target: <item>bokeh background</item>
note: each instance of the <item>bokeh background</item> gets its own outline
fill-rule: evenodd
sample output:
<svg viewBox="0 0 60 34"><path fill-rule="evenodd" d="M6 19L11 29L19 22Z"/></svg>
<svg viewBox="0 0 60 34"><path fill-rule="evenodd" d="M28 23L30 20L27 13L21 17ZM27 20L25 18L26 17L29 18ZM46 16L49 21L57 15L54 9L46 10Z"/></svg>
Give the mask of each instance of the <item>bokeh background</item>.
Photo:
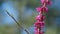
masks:
<svg viewBox="0 0 60 34"><path fill-rule="evenodd" d="M15 22L6 12L6 10L13 16L14 16L15 19L22 25L23 25L23 27L27 29L30 33L30 34L34 34L34 23L36 20L35 21L35 16L39 14L38 13L35 8L39 6L41 6L41 4L39 0L0 0L0 34L27 34L23 29L19 28ZM50 0L52 1L52 5L50 6L46 6L50 9L49 10L47 14L45 14L46 18L45 22L46 26L45 24L45 31L44 29L45 33L46 34L60 34L60 0Z"/></svg>

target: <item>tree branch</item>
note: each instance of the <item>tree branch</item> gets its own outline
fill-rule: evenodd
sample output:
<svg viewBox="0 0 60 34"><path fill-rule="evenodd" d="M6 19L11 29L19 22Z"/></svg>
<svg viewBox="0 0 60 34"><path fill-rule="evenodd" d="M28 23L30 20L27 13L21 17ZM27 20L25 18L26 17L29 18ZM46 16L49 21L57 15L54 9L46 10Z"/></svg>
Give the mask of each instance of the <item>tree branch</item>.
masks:
<svg viewBox="0 0 60 34"><path fill-rule="evenodd" d="M19 27L20 29L20 26L23 30L24 28L24 32L25 30L27 34L30 34L22 25L18 23L14 17L7 11L6 12L16 23Z"/></svg>

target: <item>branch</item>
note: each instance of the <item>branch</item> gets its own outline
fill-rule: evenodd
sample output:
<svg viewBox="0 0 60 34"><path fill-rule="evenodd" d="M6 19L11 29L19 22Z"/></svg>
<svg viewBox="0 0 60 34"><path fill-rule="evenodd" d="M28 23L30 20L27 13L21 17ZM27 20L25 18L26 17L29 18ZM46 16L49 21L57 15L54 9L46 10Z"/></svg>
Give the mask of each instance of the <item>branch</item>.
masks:
<svg viewBox="0 0 60 34"><path fill-rule="evenodd" d="M24 28L24 31L28 34L30 34L22 25L18 23L14 17L7 11L6 12L16 23L19 27L20 29L20 26L23 30Z"/></svg>

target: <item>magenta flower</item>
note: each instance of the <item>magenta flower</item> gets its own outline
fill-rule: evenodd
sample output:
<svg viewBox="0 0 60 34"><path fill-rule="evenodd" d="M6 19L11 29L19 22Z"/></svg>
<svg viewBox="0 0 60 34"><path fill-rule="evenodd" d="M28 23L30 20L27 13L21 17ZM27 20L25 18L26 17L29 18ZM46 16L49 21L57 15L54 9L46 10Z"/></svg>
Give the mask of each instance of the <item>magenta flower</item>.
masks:
<svg viewBox="0 0 60 34"><path fill-rule="evenodd" d="M43 28L44 26L44 22L42 21L39 22L38 20L36 23L35 21L35 25L34 23L35 27L39 28Z"/></svg>
<svg viewBox="0 0 60 34"><path fill-rule="evenodd" d="M48 12L48 8L46 7L41 7L41 11Z"/></svg>
<svg viewBox="0 0 60 34"><path fill-rule="evenodd" d="M43 13L43 11L46 12L48 12L48 8L46 7L39 7L35 9L38 10L36 11Z"/></svg>
<svg viewBox="0 0 60 34"><path fill-rule="evenodd" d="M48 1L47 4L50 5L53 3L50 1Z"/></svg>
<svg viewBox="0 0 60 34"><path fill-rule="evenodd" d="M41 18L41 15L37 15L39 16L36 16L36 20L39 20L40 22Z"/></svg>
<svg viewBox="0 0 60 34"><path fill-rule="evenodd" d="M41 21L43 21L45 18L45 16L44 16L41 14L36 16L36 20Z"/></svg>
<svg viewBox="0 0 60 34"><path fill-rule="evenodd" d="M43 32L37 28L35 28L35 33L33 34L44 34L44 32Z"/></svg>
<svg viewBox="0 0 60 34"><path fill-rule="evenodd" d="M47 0L41 0L42 5L43 4L49 1Z"/></svg>
<svg viewBox="0 0 60 34"><path fill-rule="evenodd" d="M41 0L42 5L44 2L44 0Z"/></svg>
<svg viewBox="0 0 60 34"><path fill-rule="evenodd" d="M41 12L41 7L37 7L36 10L39 12Z"/></svg>
<svg viewBox="0 0 60 34"><path fill-rule="evenodd" d="M51 1L47 0L41 0L42 5L43 4L46 3L47 5L51 5L53 3Z"/></svg>
<svg viewBox="0 0 60 34"><path fill-rule="evenodd" d="M38 28L35 28L34 32L35 30L35 33L33 34L39 34Z"/></svg>
<svg viewBox="0 0 60 34"><path fill-rule="evenodd" d="M40 22L41 21L45 20L45 15L44 17L42 14Z"/></svg>

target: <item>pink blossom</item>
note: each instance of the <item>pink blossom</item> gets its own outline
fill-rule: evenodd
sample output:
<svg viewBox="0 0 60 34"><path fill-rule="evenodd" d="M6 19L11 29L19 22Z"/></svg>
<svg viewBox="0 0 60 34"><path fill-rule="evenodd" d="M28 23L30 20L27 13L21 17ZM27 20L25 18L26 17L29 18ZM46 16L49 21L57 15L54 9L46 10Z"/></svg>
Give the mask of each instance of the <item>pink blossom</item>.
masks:
<svg viewBox="0 0 60 34"><path fill-rule="evenodd" d="M48 8L45 6L50 5L53 3L49 0L41 0L42 6L43 7L37 7L36 9L38 13L39 11L39 15L36 16L36 20L38 20L34 23L35 29L35 33L33 34L44 34L44 32L42 30L43 26L44 28L45 22L44 24L45 16L44 17L43 12L47 12L46 13L48 12Z"/></svg>
<svg viewBox="0 0 60 34"><path fill-rule="evenodd" d="M44 0L41 0L42 5L44 2Z"/></svg>
<svg viewBox="0 0 60 34"><path fill-rule="evenodd" d="M43 21L45 18L45 16L44 16L41 14L36 16L36 20L41 21Z"/></svg>
<svg viewBox="0 0 60 34"><path fill-rule="evenodd" d="M48 8L47 7L43 7L42 6L41 11L48 12Z"/></svg>
<svg viewBox="0 0 60 34"><path fill-rule="evenodd" d="M50 5L53 3L50 1L48 1L47 4Z"/></svg>
<svg viewBox="0 0 60 34"><path fill-rule="evenodd" d="M39 34L38 29L39 28L35 28L34 32L35 30L34 34Z"/></svg>
<svg viewBox="0 0 60 34"><path fill-rule="evenodd" d="M41 0L42 5L43 4L46 3L47 5L51 5L53 3L51 1L47 0Z"/></svg>
<svg viewBox="0 0 60 34"><path fill-rule="evenodd" d="M46 7L40 7L36 8L37 11L43 13L43 11L48 12L48 8Z"/></svg>
<svg viewBox="0 0 60 34"><path fill-rule="evenodd" d="M35 25L34 23L35 27L39 28L43 28L44 26L44 22L42 21L39 22L38 20L36 23L35 21Z"/></svg>
<svg viewBox="0 0 60 34"><path fill-rule="evenodd" d="M34 34L44 34L44 32L43 32L37 28L35 28L34 32L35 30Z"/></svg>
<svg viewBox="0 0 60 34"><path fill-rule="evenodd" d="M41 7L37 7L36 9L39 13L41 11Z"/></svg>
<svg viewBox="0 0 60 34"><path fill-rule="evenodd" d="M39 20L40 22L41 18L41 15L37 15L39 16L36 16L36 20Z"/></svg>

